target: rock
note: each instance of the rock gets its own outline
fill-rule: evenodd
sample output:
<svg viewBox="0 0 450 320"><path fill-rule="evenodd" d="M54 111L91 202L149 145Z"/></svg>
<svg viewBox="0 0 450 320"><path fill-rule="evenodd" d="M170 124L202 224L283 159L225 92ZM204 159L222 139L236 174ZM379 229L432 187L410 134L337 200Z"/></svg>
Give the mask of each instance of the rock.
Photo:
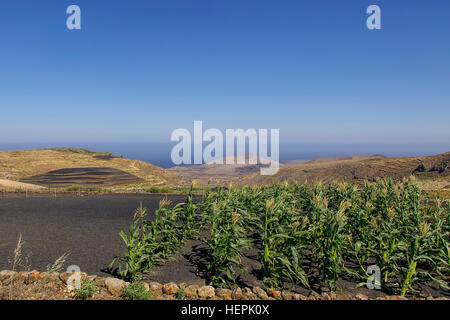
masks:
<svg viewBox="0 0 450 320"><path fill-rule="evenodd" d="M149 284L149 288L152 294L153 299L154 298L158 298L156 297L162 296L163 292L162 287L163 289L163 285L157 282L150 282Z"/></svg>
<svg viewBox="0 0 450 320"><path fill-rule="evenodd" d="M22 272L17 272L15 276L14 277L14 281L24 282L25 283L28 279L28 278L31 273L32 272L24 271L20 271Z"/></svg>
<svg viewBox="0 0 450 320"><path fill-rule="evenodd" d="M308 297L310 301L311 300L318 300L320 299L320 295L316 292L315 291L311 291Z"/></svg>
<svg viewBox="0 0 450 320"><path fill-rule="evenodd" d="M172 282L164 285L162 289L163 289L163 293L168 295L172 295L176 294L179 289L178 285L176 283Z"/></svg>
<svg viewBox="0 0 450 320"><path fill-rule="evenodd" d="M97 277L93 280L94 284L98 287L102 287L105 286L105 278L101 277Z"/></svg>
<svg viewBox="0 0 450 320"><path fill-rule="evenodd" d="M88 276L87 279L88 281L95 282L97 280L98 276L96 275L90 275L92 276Z"/></svg>
<svg viewBox="0 0 450 320"><path fill-rule="evenodd" d="M351 297L348 295L346 294L342 294L338 296L337 295L336 300L351 300Z"/></svg>
<svg viewBox="0 0 450 320"><path fill-rule="evenodd" d="M204 286L198 289L198 296L202 299L209 299L215 296L215 289L211 286Z"/></svg>
<svg viewBox="0 0 450 320"><path fill-rule="evenodd" d="M59 276L60 280L65 284L67 284L67 282L69 279L70 278L75 281L79 279L80 281L84 280L87 276L87 274L82 272L74 272L70 274L65 272L64 273L60 273ZM70 277L73 276L72 278Z"/></svg>
<svg viewBox="0 0 450 320"><path fill-rule="evenodd" d="M419 297L426 298L432 295L431 294L428 290L427 290L425 289L421 291L419 295Z"/></svg>
<svg viewBox="0 0 450 320"><path fill-rule="evenodd" d="M41 277L39 273L40 272L35 271L31 271L33 272L30 272L24 281L25 284L27 285L31 284L35 282Z"/></svg>
<svg viewBox="0 0 450 320"><path fill-rule="evenodd" d="M232 291L228 289L217 288L219 289L216 289L216 297L222 300L232 300Z"/></svg>
<svg viewBox="0 0 450 320"><path fill-rule="evenodd" d="M409 300L405 297L401 296L381 296L383 297L379 297L375 300Z"/></svg>
<svg viewBox="0 0 450 320"><path fill-rule="evenodd" d="M65 284L66 284L68 279L71 276L68 273L64 272L65 273L60 273L59 275L59 279Z"/></svg>
<svg viewBox="0 0 450 320"><path fill-rule="evenodd" d="M335 292L331 292L329 295L331 299L332 300L337 300L337 296Z"/></svg>
<svg viewBox="0 0 450 320"><path fill-rule="evenodd" d="M357 293L355 297L356 300L368 300L368 297L365 295L361 293Z"/></svg>
<svg viewBox="0 0 450 320"><path fill-rule="evenodd" d="M425 172L426 170L426 169L423 163L422 163L412 172Z"/></svg>
<svg viewBox="0 0 450 320"><path fill-rule="evenodd" d="M242 290L243 298L245 300L257 300L258 297L254 294L250 288L247 287Z"/></svg>
<svg viewBox="0 0 450 320"><path fill-rule="evenodd" d="M149 292L150 291L150 287L148 283L144 282L142 284L145 288L146 292Z"/></svg>
<svg viewBox="0 0 450 320"><path fill-rule="evenodd" d="M331 298L329 294L325 292L323 294L322 292L321 299L322 300L331 300ZM361 300L363 300L362 298Z"/></svg>
<svg viewBox="0 0 450 320"><path fill-rule="evenodd" d="M105 279L105 284L109 292L114 296L120 296L122 292L123 288L127 287L126 286L126 282L122 280L115 278L111 278L111 277Z"/></svg>
<svg viewBox="0 0 450 320"><path fill-rule="evenodd" d="M59 273L53 272L48 274L43 278L42 279L44 283L51 283L59 285L61 284L61 279L60 281Z"/></svg>
<svg viewBox="0 0 450 320"><path fill-rule="evenodd" d="M178 286L179 288L184 290L188 285L184 282L182 282L178 284Z"/></svg>
<svg viewBox="0 0 450 320"><path fill-rule="evenodd" d="M308 300L308 297L305 296L300 294L294 294L294 300Z"/></svg>
<svg viewBox="0 0 450 320"><path fill-rule="evenodd" d="M235 300L239 300L243 299L243 293L241 288L238 287L234 289L232 293L232 299Z"/></svg>
<svg viewBox="0 0 450 320"><path fill-rule="evenodd" d="M282 299L281 292L276 290L270 289L269 288L268 293L269 297L272 297L278 300L281 300Z"/></svg>
<svg viewBox="0 0 450 320"><path fill-rule="evenodd" d="M448 165L446 162L443 162L437 166L432 167L430 170L432 172L437 171L438 173L442 173L447 169Z"/></svg>
<svg viewBox="0 0 450 320"><path fill-rule="evenodd" d="M191 299L198 299L198 292L199 286L197 285L188 285L184 290L184 291L186 298Z"/></svg>
<svg viewBox="0 0 450 320"><path fill-rule="evenodd" d="M283 291L282 290L281 295L284 301L285 300L294 300L294 294L291 292L287 291Z"/></svg>
<svg viewBox="0 0 450 320"><path fill-rule="evenodd" d="M269 299L267 294L262 288L258 287L254 287L253 289L253 293L259 298L265 300Z"/></svg>
<svg viewBox="0 0 450 320"><path fill-rule="evenodd" d="M0 271L0 281L2 281L6 279L8 279L8 281L11 277L16 275L16 272L11 270L2 270L4 271Z"/></svg>

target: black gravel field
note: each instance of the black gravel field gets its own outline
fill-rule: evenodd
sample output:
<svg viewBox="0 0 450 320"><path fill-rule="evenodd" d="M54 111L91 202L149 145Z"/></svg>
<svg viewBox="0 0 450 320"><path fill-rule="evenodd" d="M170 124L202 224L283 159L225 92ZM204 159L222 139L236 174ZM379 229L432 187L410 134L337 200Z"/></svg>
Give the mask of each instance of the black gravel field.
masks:
<svg viewBox="0 0 450 320"><path fill-rule="evenodd" d="M53 263L58 257L67 252L70 254L64 266L78 265L83 272L105 276L104 270L116 256L124 254L125 246L118 234L121 229L127 233L134 211L141 202L147 209L148 218L152 220L153 212L158 208L159 202L165 195L124 195L113 194L109 195L92 195L88 196L60 195L56 197L46 196L32 196L27 198L23 195L11 196L0 198L0 270L12 269L8 260L12 259L20 232L25 243L23 250L23 258L28 257L28 264L32 270L45 271L47 265ZM184 202L187 196L182 195L169 195L168 199L175 203Z"/></svg>

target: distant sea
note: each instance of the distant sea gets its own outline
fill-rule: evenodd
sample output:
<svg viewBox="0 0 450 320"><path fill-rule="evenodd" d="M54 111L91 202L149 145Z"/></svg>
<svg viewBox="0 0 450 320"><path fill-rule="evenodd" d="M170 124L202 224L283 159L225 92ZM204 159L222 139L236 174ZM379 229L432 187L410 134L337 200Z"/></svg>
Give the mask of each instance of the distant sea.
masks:
<svg viewBox="0 0 450 320"><path fill-rule="evenodd" d="M390 157L424 156L450 152L450 144L446 145L420 144L407 144L403 145L397 144L370 144L365 145L353 144L280 144L280 162L291 160L308 160L323 157L348 156L353 155L381 154ZM64 147L71 148L82 148L94 151L105 152L110 152L118 156L145 161L164 168L168 168L174 166L171 160L171 149L175 144L148 142L150 143L78 143L22 143L0 143L0 150L18 150L42 148Z"/></svg>

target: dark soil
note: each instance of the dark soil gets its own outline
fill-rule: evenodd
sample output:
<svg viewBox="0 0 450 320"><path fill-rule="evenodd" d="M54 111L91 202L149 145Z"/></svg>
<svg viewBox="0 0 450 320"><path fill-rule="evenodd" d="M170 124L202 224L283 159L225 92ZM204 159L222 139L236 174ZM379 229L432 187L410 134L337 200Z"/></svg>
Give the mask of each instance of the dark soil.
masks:
<svg viewBox="0 0 450 320"><path fill-rule="evenodd" d="M30 177L23 178L21 182L39 185L47 187L49 186L54 187L66 187L76 185L87 185L110 186L120 184L135 183L142 182L143 180L135 176L121 170L113 168L105 168L100 167L96 168L73 168L61 169Z"/></svg>
<svg viewBox="0 0 450 320"><path fill-rule="evenodd" d="M104 270L111 262L115 256L122 255L126 248L118 234L120 230L127 232L134 212L141 202L148 210L148 218L152 220L153 212L158 208L159 200L166 196L153 194L149 195L97 195L83 196L67 195L54 197L46 196L34 196L26 198L22 195L12 195L0 199L0 270L12 268L7 260L12 258L20 232L25 242L23 252L25 256L29 254L29 263L32 269L44 271L47 265L52 263L60 256L67 252L71 252L66 265L78 265L83 272L105 276ZM168 199L176 203L183 202L187 197L180 195L169 195Z"/></svg>

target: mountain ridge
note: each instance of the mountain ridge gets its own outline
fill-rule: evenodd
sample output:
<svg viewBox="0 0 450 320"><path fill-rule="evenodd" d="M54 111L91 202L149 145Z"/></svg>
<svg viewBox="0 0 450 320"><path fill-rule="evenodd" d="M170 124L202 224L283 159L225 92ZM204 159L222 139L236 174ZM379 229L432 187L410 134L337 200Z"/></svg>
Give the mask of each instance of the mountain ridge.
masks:
<svg viewBox="0 0 450 320"><path fill-rule="evenodd" d="M334 181L345 181L361 184L365 181L374 181L379 178L388 178L399 179L413 175L419 179L426 181L435 180L446 188L450 188L450 152L430 156L414 157L397 157L389 158L376 156L372 158L358 158L343 160L313 161L302 164L281 167L278 173L272 176L263 176L253 173L233 180L232 183L238 185L250 184L248 185L260 184L267 185L278 182L302 183L306 181L320 181L327 183Z"/></svg>

